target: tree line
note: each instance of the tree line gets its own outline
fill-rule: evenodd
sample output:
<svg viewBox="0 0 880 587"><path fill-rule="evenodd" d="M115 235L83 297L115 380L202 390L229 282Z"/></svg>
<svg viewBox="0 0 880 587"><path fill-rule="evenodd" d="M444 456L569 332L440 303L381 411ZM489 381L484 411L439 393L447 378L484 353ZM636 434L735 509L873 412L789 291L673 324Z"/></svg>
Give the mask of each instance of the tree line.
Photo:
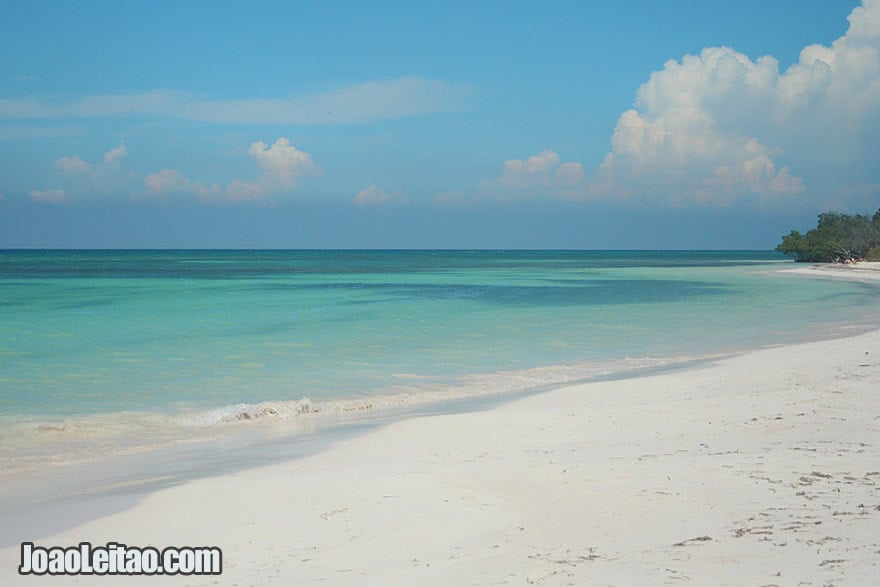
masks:
<svg viewBox="0 0 880 587"><path fill-rule="evenodd" d="M852 215L828 212L819 214L817 227L810 230L804 235L795 230L783 238L776 250L795 257L795 261L812 262L850 262L860 260L880 260L880 209L871 217L864 215Z"/></svg>

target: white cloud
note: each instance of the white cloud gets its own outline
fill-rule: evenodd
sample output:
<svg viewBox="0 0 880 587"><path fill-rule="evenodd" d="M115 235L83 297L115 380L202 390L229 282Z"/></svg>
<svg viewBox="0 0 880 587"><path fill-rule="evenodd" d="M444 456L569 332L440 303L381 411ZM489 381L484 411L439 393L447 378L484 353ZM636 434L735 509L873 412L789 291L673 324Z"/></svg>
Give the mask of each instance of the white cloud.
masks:
<svg viewBox="0 0 880 587"><path fill-rule="evenodd" d="M374 184L373 184L359 191L354 198L354 203L359 206L378 206L390 204L404 204L408 202L408 198L404 195L399 193L389 193Z"/></svg>
<svg viewBox="0 0 880 587"><path fill-rule="evenodd" d="M503 163L501 177L482 180L476 194L478 198L486 198L498 201L508 201L542 197L556 197L569 198L576 197L584 189L587 178L580 163L572 162L562 163L557 153L551 150L547 150L523 160L511 159Z"/></svg>
<svg viewBox="0 0 880 587"><path fill-rule="evenodd" d="M36 100L16 99L0 100L0 118L17 119L84 118L103 117L112 117L163 114L172 116L181 103L185 104L193 99L186 93L170 90L156 90L137 94L93 95L70 104L61 104L42 102Z"/></svg>
<svg viewBox="0 0 880 587"><path fill-rule="evenodd" d="M548 150L536 155L532 156L525 160L521 160L511 159L504 162L502 179L510 183L518 183L541 174L545 174L548 170L553 169L559 166L560 160L557 154L552 151Z"/></svg>
<svg viewBox="0 0 880 587"><path fill-rule="evenodd" d="M0 100L0 118L19 119L117 117L148 115L227 124L281 124L296 125L319 124L356 124L440 112L455 112L463 110L473 90L470 86L417 77L372 81L327 91L293 97L237 100L223 100L207 99L185 92L173 90L156 90L138 94L96 95L68 104L55 104L31 100Z"/></svg>
<svg viewBox="0 0 880 587"><path fill-rule="evenodd" d="M209 186L192 182L180 172L174 169L164 169L144 177L144 185L148 195L154 196L170 194L192 194L204 200L219 200L222 190L216 183Z"/></svg>
<svg viewBox="0 0 880 587"><path fill-rule="evenodd" d="M73 175L80 175L90 173L92 170L92 165L86 162L78 156L69 156L65 155L55 161L54 165L56 169L66 174Z"/></svg>
<svg viewBox="0 0 880 587"><path fill-rule="evenodd" d="M98 163L91 163L76 155L64 155L53 163L60 177L61 188L49 190L31 190L31 199L53 203L69 203L80 198L127 195L156 197L166 195L189 195L208 202L266 201L295 189L299 178L323 172L313 160L311 155L294 147L287 138L281 137L270 146L259 140L250 146L248 153L255 160L261 172L255 181L236 179L224 187L216 183L206 184L192 181L178 170L168 168L148 175L141 180L123 166L122 161L129 153L124 143L107 151ZM142 188L136 187L142 180Z"/></svg>
<svg viewBox="0 0 880 587"><path fill-rule="evenodd" d="M370 186L358 192L355 197L354 203L361 206L370 205L381 205L387 203L388 197L386 193L380 188L375 185L370 185Z"/></svg>
<svg viewBox="0 0 880 587"><path fill-rule="evenodd" d="M62 188L50 190L31 189L31 198L38 201L52 203L69 203L78 198L90 198L103 195L115 195L130 189L134 182L133 177L118 161L128 153L124 143L106 152L101 160L94 164L84 160L78 155L65 155L55 160L53 165L60 178Z"/></svg>
<svg viewBox="0 0 880 587"><path fill-rule="evenodd" d="M251 157L255 159L266 176L277 179L283 183L291 183L296 177L318 173L320 169L314 162L309 154L294 147L286 137L280 137L273 145L268 146L261 141L256 142L251 145L248 151Z"/></svg>
<svg viewBox="0 0 880 587"><path fill-rule="evenodd" d="M43 191L34 189L29 192L32 200L39 202L57 204L63 204L68 203L67 195L65 193L63 189L56 189Z"/></svg>
<svg viewBox="0 0 880 587"><path fill-rule="evenodd" d="M565 188L574 188L584 182L587 178L580 163L571 162L561 164L554 174L554 182L558 187Z"/></svg>
<svg viewBox="0 0 880 587"><path fill-rule="evenodd" d="M508 159L501 164L501 174L493 178L484 178L474 187L435 194L432 200L435 204L458 206L481 202L507 203L528 200L553 198L580 199L588 188L588 179L581 164L576 162L563 162L554 150L546 150L525 159Z"/></svg>
<svg viewBox="0 0 880 587"><path fill-rule="evenodd" d="M126 146L124 144L120 144L119 146L112 149L105 153L104 157L104 161L108 163L113 163L126 156L128 153Z"/></svg>
<svg viewBox="0 0 880 587"><path fill-rule="evenodd" d="M283 124L356 124L440 112L457 112L464 109L467 99L474 92L469 86L415 77L404 77L396 79L373 81L324 92L286 98L238 100L195 100L177 105L177 114L184 118L218 123Z"/></svg>
<svg viewBox="0 0 880 587"><path fill-rule="evenodd" d="M147 191L156 194L172 192L182 192L189 191L191 187L191 182L177 170L171 169L164 169L158 172L148 175L144 181Z"/></svg>
<svg viewBox="0 0 880 587"><path fill-rule="evenodd" d="M226 202L263 201L272 199L283 193L292 191L300 177L320 174L322 170L313 160L311 155L294 147L286 137L280 137L271 147L260 140L250 146L248 153L257 163L263 173L254 181L249 181L238 179L233 180L224 188L216 184L207 185L192 181L180 172L173 169L165 169L147 176L143 181L148 195L175 194L191 194L205 201Z"/></svg>
<svg viewBox="0 0 880 587"><path fill-rule="evenodd" d="M877 152L875 131L880 127L880 0L867 0L849 16L850 30L829 47L814 45L804 48L797 63L780 75L777 60L769 55L755 61L727 46L706 48L698 55L687 55L680 61L669 61L639 89L635 108L622 113L612 136L612 149L596 172L589 195L646 198L675 203L697 201L724 205L743 199L762 205L787 201L806 190L805 178L812 172L837 173L838 162L860 160L867 166L876 166L876 158L864 154Z"/></svg>
<svg viewBox="0 0 880 587"><path fill-rule="evenodd" d="M127 149L124 144L120 145L107 151L103 156L103 161L96 164L92 164L85 161L78 155L65 155L56 160L54 164L55 168L64 174L73 176L82 175L106 174L109 168L113 167L119 160L127 155Z"/></svg>
<svg viewBox="0 0 880 587"><path fill-rule="evenodd" d="M581 164L577 162L563 162L554 150L546 150L525 159L512 159L504 161L501 166L501 173L498 177L482 179L474 188L440 193L433 196L433 203L441 205L466 205L481 201L491 201L500 203L549 198L582 199L589 186L588 179Z"/></svg>

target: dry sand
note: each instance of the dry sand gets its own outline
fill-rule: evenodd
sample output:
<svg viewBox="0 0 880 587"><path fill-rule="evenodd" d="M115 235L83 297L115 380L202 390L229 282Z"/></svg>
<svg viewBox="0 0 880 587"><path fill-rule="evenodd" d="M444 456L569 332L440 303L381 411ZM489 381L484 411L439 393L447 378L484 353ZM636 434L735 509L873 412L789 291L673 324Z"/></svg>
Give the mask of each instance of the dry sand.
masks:
<svg viewBox="0 0 880 587"><path fill-rule="evenodd" d="M849 338L760 350L710 363L642 377L573 386L513 401L486 411L412 418L339 442L314 455L281 464L191 482L151 493L134 507L37 541L41 545L120 542L132 545L218 545L224 550L224 569L221 577L162 577L125 579L125 584L242 585L748 585L877 585L880 565L880 331ZM19 548L0 550L0 585L118 583L113 577L18 578Z"/></svg>
<svg viewBox="0 0 880 587"><path fill-rule="evenodd" d="M880 281L880 262L870 262L863 261L849 264L829 264L821 263L802 266L783 270L783 272L787 273L804 275L814 277L824 277L838 279L847 279L871 282Z"/></svg>

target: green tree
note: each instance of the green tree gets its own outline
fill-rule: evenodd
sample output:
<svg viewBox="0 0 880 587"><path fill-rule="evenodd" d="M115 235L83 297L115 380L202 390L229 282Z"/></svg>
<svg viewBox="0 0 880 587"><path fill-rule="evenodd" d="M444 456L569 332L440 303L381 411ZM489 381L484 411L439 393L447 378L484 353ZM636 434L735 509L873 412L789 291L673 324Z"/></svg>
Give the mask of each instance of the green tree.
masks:
<svg viewBox="0 0 880 587"><path fill-rule="evenodd" d="M794 256L798 261L821 262L840 262L866 258L870 251L873 256L880 243L880 210L871 218L864 215L850 215L834 212L819 213L817 227L809 231L804 235L794 230L782 239L776 250Z"/></svg>

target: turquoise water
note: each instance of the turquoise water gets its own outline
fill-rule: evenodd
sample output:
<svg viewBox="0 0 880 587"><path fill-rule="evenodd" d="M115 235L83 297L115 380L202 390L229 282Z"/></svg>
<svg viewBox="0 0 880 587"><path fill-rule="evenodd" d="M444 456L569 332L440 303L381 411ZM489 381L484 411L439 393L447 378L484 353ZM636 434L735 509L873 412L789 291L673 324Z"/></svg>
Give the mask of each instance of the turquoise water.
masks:
<svg viewBox="0 0 880 587"><path fill-rule="evenodd" d="M373 251L0 251L0 432L23 422L31 426L100 414L187 414L191 422L221 421L231 416L260 415L253 405L273 406L262 413L352 408L401 397L426 399L500 391L569 380L626 368L758 346L828 336L847 324L879 319L877 288L859 283L803 278L773 272L792 263L770 252Z"/></svg>

